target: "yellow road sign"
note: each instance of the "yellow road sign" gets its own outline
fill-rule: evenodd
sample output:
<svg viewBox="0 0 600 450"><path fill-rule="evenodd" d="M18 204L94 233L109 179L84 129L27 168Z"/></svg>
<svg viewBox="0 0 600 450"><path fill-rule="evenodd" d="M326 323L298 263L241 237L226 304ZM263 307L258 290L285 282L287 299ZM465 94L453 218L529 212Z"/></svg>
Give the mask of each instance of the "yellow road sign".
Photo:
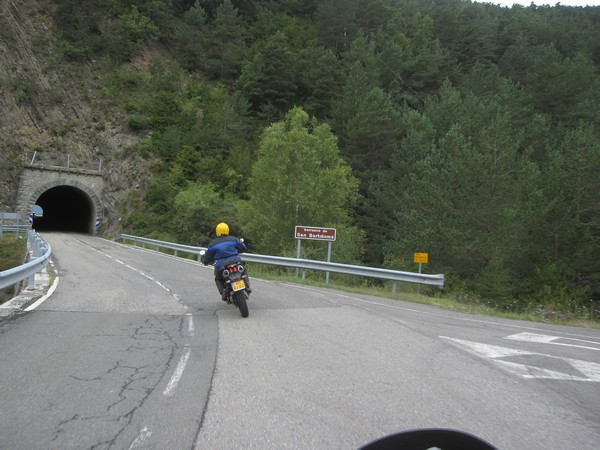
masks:
<svg viewBox="0 0 600 450"><path fill-rule="evenodd" d="M414 263L417 263L428 264L428 253L421 253L415 252L414 255Z"/></svg>

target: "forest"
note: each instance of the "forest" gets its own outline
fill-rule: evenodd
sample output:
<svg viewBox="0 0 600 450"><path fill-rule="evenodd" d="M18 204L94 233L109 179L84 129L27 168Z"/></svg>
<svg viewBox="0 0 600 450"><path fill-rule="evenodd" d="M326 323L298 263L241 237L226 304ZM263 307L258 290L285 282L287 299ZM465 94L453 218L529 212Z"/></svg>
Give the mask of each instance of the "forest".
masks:
<svg viewBox="0 0 600 450"><path fill-rule="evenodd" d="M530 6L508 8L462 0L87 0L56 0L53 12L55 46L65 67L94 63L100 72L100 89L106 104L125 112L129 128L146 134L140 144L124 151L140 154L150 162L149 186L124 207L124 232L196 245L206 245L217 222L228 221L234 234L245 236L252 253L295 256L294 225L334 227L338 230L332 261L414 271L413 252L428 252L427 272L446 275L446 291L458 298L512 311L542 310L599 319L600 304L600 7ZM305 258L325 259L326 245L305 245Z"/></svg>

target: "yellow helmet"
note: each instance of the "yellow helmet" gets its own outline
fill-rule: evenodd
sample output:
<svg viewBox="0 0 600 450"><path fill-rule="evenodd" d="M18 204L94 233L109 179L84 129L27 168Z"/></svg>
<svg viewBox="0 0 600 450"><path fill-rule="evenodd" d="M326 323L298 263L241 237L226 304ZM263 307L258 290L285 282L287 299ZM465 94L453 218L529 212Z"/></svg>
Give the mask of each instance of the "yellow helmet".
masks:
<svg viewBox="0 0 600 450"><path fill-rule="evenodd" d="M229 227L226 223L222 222L216 226L216 236L218 237L224 235L229 235Z"/></svg>

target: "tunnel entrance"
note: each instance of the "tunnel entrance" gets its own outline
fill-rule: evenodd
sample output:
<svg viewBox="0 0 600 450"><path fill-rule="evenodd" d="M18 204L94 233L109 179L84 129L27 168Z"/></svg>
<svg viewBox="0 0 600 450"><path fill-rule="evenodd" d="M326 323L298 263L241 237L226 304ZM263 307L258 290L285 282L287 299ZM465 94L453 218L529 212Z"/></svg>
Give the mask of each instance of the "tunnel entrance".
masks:
<svg viewBox="0 0 600 450"><path fill-rule="evenodd" d="M95 224L95 211L93 200L83 191L75 187L66 185L60 185L47 190L39 197L35 203L40 206L43 211L43 217L34 216L32 227L39 231L64 231L94 234Z"/></svg>

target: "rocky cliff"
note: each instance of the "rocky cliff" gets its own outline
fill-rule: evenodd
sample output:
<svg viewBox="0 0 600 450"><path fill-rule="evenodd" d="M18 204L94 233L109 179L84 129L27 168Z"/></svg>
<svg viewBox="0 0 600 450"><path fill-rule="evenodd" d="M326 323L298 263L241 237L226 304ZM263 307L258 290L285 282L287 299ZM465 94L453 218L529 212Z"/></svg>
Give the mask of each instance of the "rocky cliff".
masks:
<svg viewBox="0 0 600 450"><path fill-rule="evenodd" d="M135 152L126 152L144 137L127 130L125 117L104 102L99 90L100 81L95 62L71 64L63 59L55 47L52 17L53 2L30 0L0 0L0 210L13 212L17 196L19 176L23 164L30 162L34 154L64 159L68 156L75 165L101 160L106 189L103 194L105 224L104 233L111 235L119 232L118 219L131 193L143 183L143 161L136 160Z"/></svg>

